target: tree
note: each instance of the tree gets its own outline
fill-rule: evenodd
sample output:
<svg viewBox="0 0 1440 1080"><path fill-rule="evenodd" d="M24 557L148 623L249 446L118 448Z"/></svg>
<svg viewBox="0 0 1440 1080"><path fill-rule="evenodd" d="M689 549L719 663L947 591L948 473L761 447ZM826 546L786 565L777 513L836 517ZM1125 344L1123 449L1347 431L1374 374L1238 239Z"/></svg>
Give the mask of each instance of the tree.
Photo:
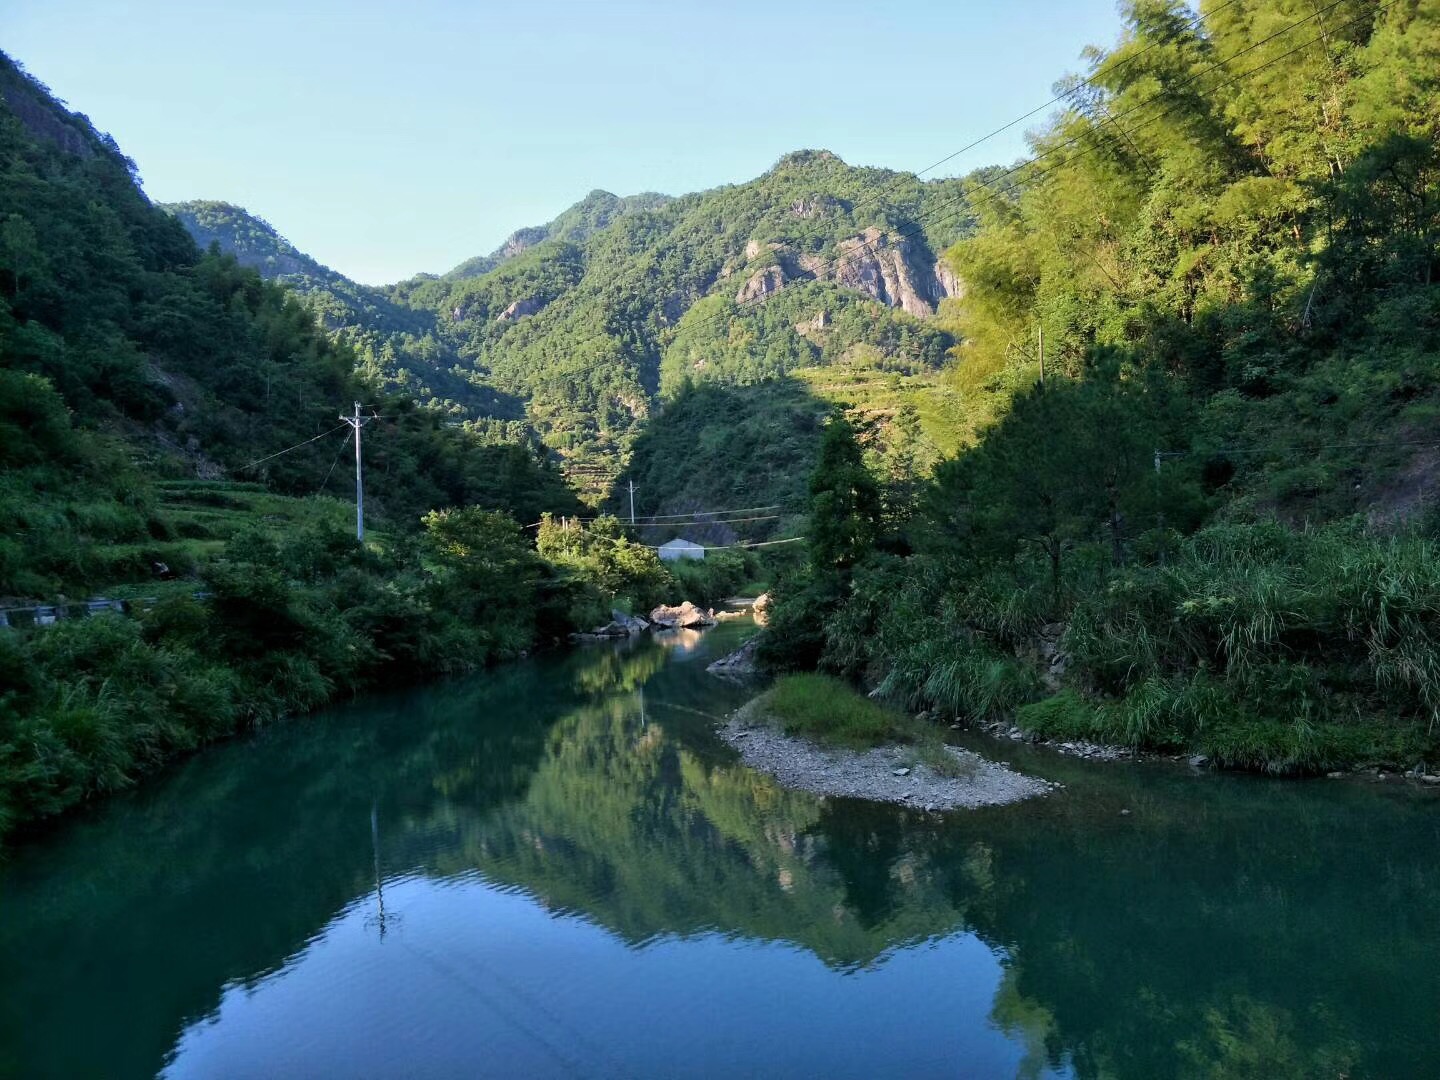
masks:
<svg viewBox="0 0 1440 1080"><path fill-rule="evenodd" d="M543 568L520 527L505 514L472 508L433 511L425 516L423 542L437 604L458 612L463 620L485 632L491 645L514 651L528 646L534 634L534 600Z"/></svg>
<svg viewBox="0 0 1440 1080"><path fill-rule="evenodd" d="M834 416L827 424L822 436L819 458L810 482L811 506L809 534L812 563L817 570L846 573L874 547L880 535L882 504L879 486L866 468L854 428L843 416Z"/></svg>

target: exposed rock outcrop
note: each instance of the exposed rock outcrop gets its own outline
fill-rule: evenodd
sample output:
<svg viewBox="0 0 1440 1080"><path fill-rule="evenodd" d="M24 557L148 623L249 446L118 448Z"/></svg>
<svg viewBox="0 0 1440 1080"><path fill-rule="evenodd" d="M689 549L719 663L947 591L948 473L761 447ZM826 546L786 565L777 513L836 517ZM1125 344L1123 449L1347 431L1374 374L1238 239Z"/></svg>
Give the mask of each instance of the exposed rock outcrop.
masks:
<svg viewBox="0 0 1440 1080"><path fill-rule="evenodd" d="M758 671L755 655L759 638L751 638L737 650L708 665L706 670L710 673L723 676L744 676L754 674Z"/></svg>
<svg viewBox="0 0 1440 1080"><path fill-rule="evenodd" d="M0 98L23 126L33 137L51 142L64 153L87 159L95 156L97 143L108 137L100 136L92 129L87 132L81 124L83 118L71 118L42 92L21 72L0 70ZM111 141L111 147L118 156L119 152Z"/></svg>
<svg viewBox="0 0 1440 1080"><path fill-rule="evenodd" d="M839 242L833 260L811 252L798 252L786 245L774 242L764 244L752 239L743 250L746 261L753 261L767 251L774 255L776 264L754 270L736 294L737 304L766 297L796 279L832 280L841 286L859 291L879 302L921 318L933 315L940 300L963 294L963 283L943 261L934 260L921 242L887 233L873 226L859 234ZM819 212L820 200L800 199L790 210L803 216ZM823 328L823 321L810 329Z"/></svg>
<svg viewBox="0 0 1440 1080"><path fill-rule="evenodd" d="M813 218L822 214L835 200L827 195L817 195L800 198L794 201L789 208L789 213L793 216L805 219Z"/></svg>
<svg viewBox="0 0 1440 1080"><path fill-rule="evenodd" d="M940 298L960 298L964 296L965 290L964 283L942 258L935 262L933 270L941 294Z"/></svg>
<svg viewBox="0 0 1440 1080"><path fill-rule="evenodd" d="M773 265L757 271L749 277L736 294L736 303L743 303L765 297L779 290L786 280L784 272L780 266Z"/></svg>
<svg viewBox="0 0 1440 1080"><path fill-rule="evenodd" d="M881 303L900 308L914 316L922 318L933 314L938 301L948 295L936 273L934 265L920 259L916 243L904 237L893 237L872 226L858 236L841 241L831 275L839 284L866 293Z"/></svg>
<svg viewBox="0 0 1440 1080"><path fill-rule="evenodd" d="M767 624L769 611L772 599L768 591L756 598L752 607L752 615L756 624L763 627Z"/></svg>
<svg viewBox="0 0 1440 1080"><path fill-rule="evenodd" d="M648 629L650 625L645 619L629 615L616 609L611 611L611 622L590 631L570 635L577 640L615 639L633 637Z"/></svg>
<svg viewBox="0 0 1440 1080"><path fill-rule="evenodd" d="M545 306L544 301L537 297L531 297L515 301L505 308L495 319L496 323L510 321L533 314L539 311Z"/></svg>
<svg viewBox="0 0 1440 1080"><path fill-rule="evenodd" d="M823 309L810 319L795 324L796 332L804 336L826 329L830 324L829 312Z"/></svg>

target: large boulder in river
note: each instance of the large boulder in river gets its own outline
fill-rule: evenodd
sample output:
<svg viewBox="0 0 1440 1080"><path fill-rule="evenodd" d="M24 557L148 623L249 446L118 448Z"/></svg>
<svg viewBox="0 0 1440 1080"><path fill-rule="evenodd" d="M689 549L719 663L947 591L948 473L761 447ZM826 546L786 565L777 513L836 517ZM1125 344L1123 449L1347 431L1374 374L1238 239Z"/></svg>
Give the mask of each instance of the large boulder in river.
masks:
<svg viewBox="0 0 1440 1080"><path fill-rule="evenodd" d="M768 614L772 600L770 595L767 591L756 598L752 607L752 615L757 625L766 626L768 619Z"/></svg>
<svg viewBox="0 0 1440 1080"><path fill-rule="evenodd" d="M759 671L755 656L759 638L751 638L739 649L708 665L706 671L716 675L733 677L753 675Z"/></svg>
<svg viewBox="0 0 1440 1080"><path fill-rule="evenodd" d="M656 628L667 629L705 627L713 625L717 622L712 612L708 612L697 607L688 600L678 606L661 605L652 610L649 616L650 621Z"/></svg>
<svg viewBox="0 0 1440 1080"><path fill-rule="evenodd" d="M612 625L622 626L630 636L635 636L650 628L650 624L643 618L627 614L617 609L611 609Z"/></svg>
<svg viewBox="0 0 1440 1080"><path fill-rule="evenodd" d="M616 609L611 612L612 619L609 623L586 632L582 632L570 635L574 640L591 640L634 637L651 626L645 619L629 615Z"/></svg>

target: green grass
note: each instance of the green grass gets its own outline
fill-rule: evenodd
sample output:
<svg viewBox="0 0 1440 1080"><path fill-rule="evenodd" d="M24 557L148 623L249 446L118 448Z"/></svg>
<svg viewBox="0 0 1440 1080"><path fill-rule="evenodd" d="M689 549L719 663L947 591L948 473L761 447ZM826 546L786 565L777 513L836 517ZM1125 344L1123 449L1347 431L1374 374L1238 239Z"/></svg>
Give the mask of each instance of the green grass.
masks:
<svg viewBox="0 0 1440 1080"><path fill-rule="evenodd" d="M767 710L778 719L785 732L856 748L864 748L891 742L904 741L909 734L906 717L863 696L840 680L827 675L804 673L781 676L768 695Z"/></svg>
<svg viewBox="0 0 1440 1080"><path fill-rule="evenodd" d="M900 761L910 768L923 765L940 776L954 779L970 776L974 764L956 757L946 748L943 729L867 698L840 679L821 674L805 673L782 675L760 704L764 712L775 719L786 733L858 751L884 745L905 744L908 748Z"/></svg>

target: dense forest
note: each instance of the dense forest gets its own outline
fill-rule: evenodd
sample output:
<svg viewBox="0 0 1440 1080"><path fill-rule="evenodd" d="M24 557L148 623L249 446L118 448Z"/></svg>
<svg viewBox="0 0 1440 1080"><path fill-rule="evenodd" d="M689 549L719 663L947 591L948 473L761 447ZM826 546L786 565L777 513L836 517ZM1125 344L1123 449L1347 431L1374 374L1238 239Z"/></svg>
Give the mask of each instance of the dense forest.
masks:
<svg viewBox="0 0 1440 1080"><path fill-rule="evenodd" d="M678 586L651 550L614 535L590 559L545 558L525 525L583 509L544 448L447 423L442 414L377 385L348 343L329 334L290 292L214 250L204 254L174 217L152 205L138 186L135 165L82 115L70 112L8 57L0 57L0 608L20 610L90 596L133 600L134 618L113 613L39 629L0 630L0 828L63 809L92 794L120 788L180 751L371 686L484 664L608 619L610 608L674 599ZM355 541L350 431L337 417L363 404L369 534L364 546ZM301 259L289 269L319 274Z"/></svg>
<svg viewBox="0 0 1440 1080"><path fill-rule="evenodd" d="M1440 574L1437 570L1434 418L1440 405L1440 156L1440 7L1421 0L1311 4L1266 0L1213 4L1203 20L1178 4L1145 0L1125 5L1126 34L1114 49L1091 52L1091 73L1060 85L1066 108L1033 137L1034 159L969 183L978 228L945 254L966 289L956 316L964 341L955 351L957 388L979 438L970 449L941 463L902 515L886 514L886 481L866 467L858 435L843 419L832 420L811 486L811 566L787 583L768 645L773 664L844 672L903 705L976 721L1014 718L1031 733L1202 754L1218 764L1292 773L1371 763L1406 768L1435 756L1440 695Z"/></svg>
<svg viewBox="0 0 1440 1080"><path fill-rule="evenodd" d="M849 166L824 150L790 153L754 181L676 198L647 194L623 198L596 191L546 225L519 230L498 250L439 276L424 275L381 289L357 285L300 254L267 223L225 203L185 203L168 207L203 247L212 243L297 293L337 339L357 348L363 369L374 381L489 438L524 439L546 446L581 471L621 475L643 435L653 448L675 440L726 446L715 472L745 473L749 484L736 503L713 484L676 475L659 477L641 460L625 478L637 480L640 513L680 513L698 506L779 502L812 465L819 437L784 440L783 455L733 437L725 419L690 408L678 420L669 405L693 386L747 387L782 379L821 406L839 404L864 411L879 446L902 445L925 466L960 444L943 367L957 339L948 311L959 285L937 256L973 225L959 180L923 182L908 174ZM725 467L730 456L754 452L775 468ZM758 523L745 534L756 539L777 535L770 523ZM748 399L768 409L765 393Z"/></svg>

